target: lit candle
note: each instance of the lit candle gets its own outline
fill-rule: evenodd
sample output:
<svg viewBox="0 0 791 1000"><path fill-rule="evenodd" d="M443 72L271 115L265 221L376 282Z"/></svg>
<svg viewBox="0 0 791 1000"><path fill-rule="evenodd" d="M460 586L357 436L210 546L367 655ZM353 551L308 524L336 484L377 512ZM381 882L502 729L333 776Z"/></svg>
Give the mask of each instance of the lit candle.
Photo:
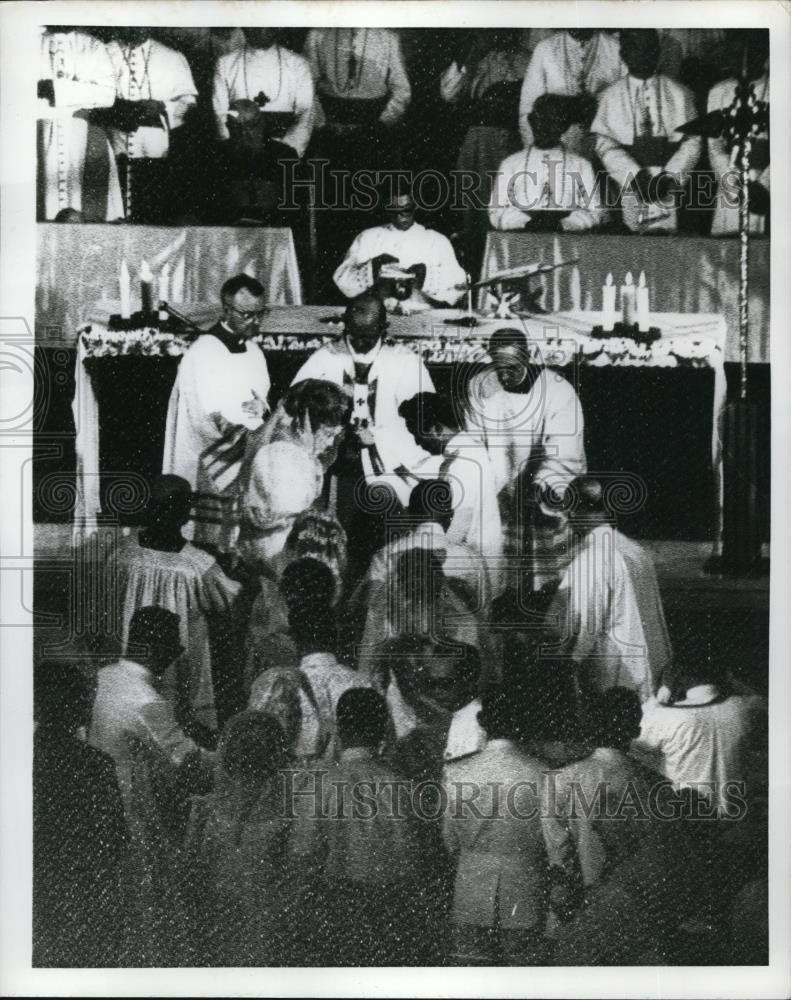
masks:
<svg viewBox="0 0 791 1000"><path fill-rule="evenodd" d="M158 298L161 300L168 301L170 297L170 262L165 262L160 271L158 287Z"/></svg>
<svg viewBox="0 0 791 1000"><path fill-rule="evenodd" d="M606 277L606 281L602 289L602 327L603 331L612 331L615 320L616 296L616 286L614 285L612 273L608 273Z"/></svg>
<svg viewBox="0 0 791 1000"><path fill-rule="evenodd" d="M141 298L141 308L144 315L148 316L152 313L153 307L153 276L149 266L146 260L142 260L140 268Z"/></svg>
<svg viewBox="0 0 791 1000"><path fill-rule="evenodd" d="M124 320L130 318L131 314L130 277L129 270L125 258L122 260L119 279L121 316Z"/></svg>
<svg viewBox="0 0 791 1000"><path fill-rule="evenodd" d="M649 290L647 286L644 272L641 271L636 294L636 304L638 328L640 332L648 332L650 328L650 315Z"/></svg>
<svg viewBox="0 0 791 1000"><path fill-rule="evenodd" d="M623 326L632 326L635 321L635 287L633 281L633 277L631 272L627 272L624 283L621 287L621 300L622 320Z"/></svg>

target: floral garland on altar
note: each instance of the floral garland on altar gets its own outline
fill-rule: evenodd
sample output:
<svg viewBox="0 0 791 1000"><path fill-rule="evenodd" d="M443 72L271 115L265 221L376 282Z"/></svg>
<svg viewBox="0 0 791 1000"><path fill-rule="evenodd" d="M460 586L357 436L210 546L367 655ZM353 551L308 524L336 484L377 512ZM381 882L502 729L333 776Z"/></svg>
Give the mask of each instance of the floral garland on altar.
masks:
<svg viewBox="0 0 791 1000"><path fill-rule="evenodd" d="M566 367L575 361L591 367L627 366L638 367L709 367L722 349L713 336L680 334L656 340L649 345L626 338L604 338L584 337L550 338L530 342L531 359L534 363L551 367ZM192 341L180 334L151 327L128 331L111 331L100 325L81 328L79 339L87 358L131 356L146 357L181 356ZM405 343L422 356L427 363L439 364L488 362L486 348L488 337L473 335L462 339L449 335L445 337L386 338L390 343ZM331 335L326 336L282 334L263 334L255 339L266 352L311 351L336 338Z"/></svg>

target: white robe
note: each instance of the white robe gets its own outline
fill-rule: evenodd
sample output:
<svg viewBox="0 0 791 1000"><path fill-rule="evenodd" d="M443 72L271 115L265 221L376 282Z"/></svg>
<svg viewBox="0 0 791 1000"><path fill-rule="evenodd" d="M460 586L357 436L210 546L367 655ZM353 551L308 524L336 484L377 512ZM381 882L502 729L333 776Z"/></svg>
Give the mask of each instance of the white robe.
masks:
<svg viewBox="0 0 791 1000"><path fill-rule="evenodd" d="M400 404L420 392L433 391L433 382L421 358L405 346L383 344L370 368L367 385L354 394L355 401L360 395L367 396L364 405L366 414L372 401L372 422L370 428L384 471L378 475L367 448L362 455L368 482L383 481L390 485L403 503L407 503L410 492L419 479L434 476L439 464L436 456L431 456L415 442L398 410ZM355 386L354 361L343 341L319 349L302 365L292 384L309 379L326 380L351 391Z"/></svg>
<svg viewBox="0 0 791 1000"><path fill-rule="evenodd" d="M587 666L592 687L601 692L618 685L635 690L643 702L652 696L661 682L662 673L672 662L672 650L653 560L646 550L607 523L592 529L581 542L567 567L548 612L550 622L556 615L565 650L577 663Z"/></svg>
<svg viewBox="0 0 791 1000"><path fill-rule="evenodd" d="M532 145L533 136L528 117L538 97L546 93L573 96L583 93L594 95L626 73L626 68L621 59L619 43L615 38L598 30L587 43L576 42L567 31L561 31L537 43L524 77L520 101L519 116L520 131L525 147Z"/></svg>
<svg viewBox="0 0 791 1000"><path fill-rule="evenodd" d="M54 107L42 98L37 100L37 115L39 123L39 183L44 185L44 203L45 219L52 220L64 207L83 211L82 187L88 132L88 121L74 114L84 109L108 107L114 103L115 95L113 68L104 45L96 39L79 31L56 34L44 32L40 36L39 79L52 79L55 97ZM123 205L116 165L108 150L109 171L106 222L123 217Z"/></svg>
<svg viewBox="0 0 791 1000"><path fill-rule="evenodd" d="M667 777L676 788L691 788L698 791L724 815L728 812L729 804L727 782L745 782L748 801L756 793L749 780L754 777L760 782L766 778L760 772L765 766L767 711L765 700L757 695L734 695L710 704L703 704L717 696L717 690L707 684L687 690L685 701L670 705L659 704L654 698L644 705L640 734L633 744L633 753L642 762Z"/></svg>
<svg viewBox="0 0 791 1000"><path fill-rule="evenodd" d="M531 218L530 210L570 210L570 214L561 220L560 226L563 231L587 231L601 224L603 212L592 166L588 160L560 147L544 150L531 147L506 158L500 165L489 207L489 220L494 229L502 231L523 229Z"/></svg>
<svg viewBox="0 0 791 1000"><path fill-rule="evenodd" d="M731 182L729 186L729 204L725 204L722 190L718 188L711 230L712 235L734 234L739 230L738 185ZM709 138L708 143L709 159L718 182L726 174L732 174L735 180L738 176L737 148L729 149L722 138ZM728 79L716 84L709 92L706 111L725 110L734 102L737 86L736 79ZM753 82L754 93L758 100L769 101L769 82L768 73ZM762 170L750 169L749 178L770 190L770 164ZM749 232L759 234L765 232L767 216L749 213Z"/></svg>
<svg viewBox="0 0 791 1000"><path fill-rule="evenodd" d="M343 261L335 271L333 279L340 291L348 298L354 298L373 286L372 259L382 254L389 254L397 258L399 265L405 269L421 263L426 265L426 276L422 290L417 294L425 301L452 305L459 301L464 292L465 273L457 261L452 245L445 236L414 222L407 230L400 230L389 224L364 230L354 239Z"/></svg>
<svg viewBox="0 0 791 1000"><path fill-rule="evenodd" d="M261 91L270 99L264 109L269 112L290 112L294 114L293 122L283 135L282 142L294 148L299 156L303 156L313 130L312 111L314 100L314 88L310 70L304 58L282 46L274 45L266 51L245 46L219 58L215 68L212 99L218 138L224 141L230 137L226 121L231 102L241 99L253 100Z"/></svg>
<svg viewBox="0 0 791 1000"><path fill-rule="evenodd" d="M204 460L208 449L244 430L254 430L262 425L262 419L245 412L241 405L257 396L265 402L271 385L265 356L259 346L248 340L245 352L233 353L214 335L208 333L198 337L183 355L168 406L162 472L178 475L187 480L193 489L207 498L216 497L231 490L241 467L241 457L229 466L219 482L208 473ZM219 533L207 527L209 534L213 536Z"/></svg>
<svg viewBox="0 0 791 1000"><path fill-rule="evenodd" d="M124 541L110 559L110 578L114 579L119 607L122 645L126 648L131 618L137 609L148 606L161 607L179 616L181 641L186 651L183 659L166 674L166 688L174 705L177 696L188 695L188 704L197 720L212 728L217 727L208 629L206 613L227 614L241 586L226 576L212 556L188 543L178 552L165 552L144 547L131 538ZM183 692L178 682L184 678Z"/></svg>
<svg viewBox="0 0 791 1000"><path fill-rule="evenodd" d="M481 436L474 433L462 432L453 437L445 447L439 476L448 482L452 491L453 516L447 532L448 542L471 547L480 553L486 563L493 595L498 596L504 588L504 569L503 562L504 540L494 472L486 445Z"/></svg>
<svg viewBox="0 0 791 1000"><path fill-rule="evenodd" d="M684 183L700 158L702 140L696 136L686 136L675 129L696 117L693 95L687 88L662 75L656 75L645 81L627 76L608 87L600 96L598 111L590 129L596 135L596 151L608 173L621 189L625 220L632 229L638 228L630 220L639 216L638 197L627 187L641 167L628 148L632 146L640 132L643 84L647 84L653 137L668 137L670 142L679 144L667 162L648 166L649 173L656 174L663 170L673 175L680 184ZM648 224L651 229L675 230L677 221L675 209L666 209L658 205L646 206Z"/></svg>
<svg viewBox="0 0 791 1000"><path fill-rule="evenodd" d="M327 122L320 101L322 92L336 98L357 99L373 99L387 96L388 100L379 119L382 124L393 125L402 118L410 101L411 90L403 60L399 38L395 32L384 29L360 28L314 28L309 31L303 50L318 91L315 111L317 128ZM358 69L355 76L349 77L349 57L353 51Z"/></svg>
<svg viewBox="0 0 791 1000"><path fill-rule="evenodd" d="M108 133L116 156L124 154L131 159L146 158L162 158L168 156L171 131L181 126L187 112L196 102L197 92L187 60L181 53L149 38L137 46L128 46L114 40L106 46L113 65L117 98L133 101L151 99L165 102L165 113L161 120L162 128L143 126L131 132L110 128Z"/></svg>

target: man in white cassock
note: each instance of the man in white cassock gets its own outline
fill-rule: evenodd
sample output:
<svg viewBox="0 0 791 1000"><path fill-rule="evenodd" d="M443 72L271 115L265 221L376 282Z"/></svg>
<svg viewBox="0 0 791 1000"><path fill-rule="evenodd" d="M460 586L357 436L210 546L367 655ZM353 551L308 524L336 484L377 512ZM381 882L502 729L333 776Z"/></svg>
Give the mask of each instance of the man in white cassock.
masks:
<svg viewBox="0 0 791 1000"><path fill-rule="evenodd" d="M571 657L577 666L581 685L596 693L617 686L635 690L644 703L662 686L673 655L655 569L651 555L636 542L619 532L606 512L601 483L581 477L569 485L566 498L570 497L569 517L571 557L546 616L559 630L558 652Z"/></svg>
<svg viewBox="0 0 791 1000"><path fill-rule="evenodd" d="M684 135L676 130L696 116L692 92L674 80L657 72L660 54L659 38L655 30L635 29L621 32L621 54L628 68L628 75L608 87L600 96L598 111L591 127L596 136L596 151L609 175L620 190L624 222L631 231L674 231L677 227L676 194L684 185L700 156L702 145L701 137Z"/></svg>
<svg viewBox="0 0 791 1000"><path fill-rule="evenodd" d="M314 84L306 59L277 43L277 31L270 28L244 28L245 45L218 58L214 74L212 100L217 132L228 169L232 201L237 212L249 208L269 210L276 204L282 181L280 164L284 160L295 160L303 157L313 129Z"/></svg>
<svg viewBox="0 0 791 1000"><path fill-rule="evenodd" d="M398 35L391 30L371 28L313 28L308 33L303 51L317 87L316 125L336 129L345 126L353 130L364 123L353 112L359 112L363 101L373 120L387 126L395 124L403 117L411 97L411 90L404 64Z"/></svg>
<svg viewBox="0 0 791 1000"><path fill-rule="evenodd" d="M267 400L270 382L266 359L260 347L252 342L265 312L264 290L259 282L244 273L227 280L221 291L223 317L215 326L199 336L183 355L168 407L162 472L182 476L197 494L193 539L223 551L229 549L234 537L234 489L240 470L248 433L260 427L269 408Z"/></svg>
<svg viewBox="0 0 791 1000"><path fill-rule="evenodd" d="M519 125L524 146L529 147L533 141L532 128L528 117L540 95L548 93L559 95L579 96L584 95L594 96L625 74L626 70L621 59L618 41L609 33L587 29L569 29L560 31L541 41L536 45L524 76L519 108Z"/></svg>
<svg viewBox="0 0 791 1000"><path fill-rule="evenodd" d="M592 165L588 160L566 149L561 138L569 125L566 99L557 95L545 94L538 97L529 116L534 142L523 150L509 156L500 164L489 208L489 221L495 230L587 231L596 228L603 220L603 211Z"/></svg>
<svg viewBox="0 0 791 1000"><path fill-rule="evenodd" d="M412 299L423 305L454 305L464 294L466 275L456 258L452 245L446 237L415 222L415 201L407 187L396 185L390 196L386 195L385 212L389 220L387 224L366 229L357 236L333 276L334 283L345 297L353 298L376 286L388 305L406 297L409 292ZM388 269L392 266L415 277L407 278L405 291L401 291L399 280L387 278Z"/></svg>
<svg viewBox="0 0 791 1000"><path fill-rule="evenodd" d="M551 487L561 491L574 479L587 471L584 441L584 419L579 399L573 386L555 370L531 363L528 341L521 330L507 328L494 332L487 347L491 364L469 381L465 421L467 429L481 436L487 451L504 532L504 550L510 561L521 559L529 546L537 554L537 539L528 537L527 512L529 499L538 488ZM509 579L513 584L516 578L509 572Z"/></svg>
<svg viewBox="0 0 791 1000"><path fill-rule="evenodd" d="M61 26L52 26L41 30L40 42L37 97L38 136L37 218L52 221L64 208L80 212L86 221L113 221L123 216L123 207L117 169L105 133L89 123L87 110L111 107L115 97L113 68L104 45L87 33Z"/></svg>
<svg viewBox="0 0 791 1000"><path fill-rule="evenodd" d="M499 596L504 588L502 525L497 497L494 472L485 442L477 431L463 431L463 420L452 400L431 392L422 392L401 404L399 411L418 444L441 459L438 477L451 485L453 514L447 529L449 542L470 546L481 555L486 565L493 597Z"/></svg>
<svg viewBox="0 0 791 1000"><path fill-rule="evenodd" d="M168 207L169 187L165 162L170 150L172 132L181 127L189 110L196 102L197 92L187 60L182 54L151 38L148 29L137 27L118 27L107 47L115 75L116 100L110 119L108 134L124 178L125 215L129 221L160 223Z"/></svg>
<svg viewBox="0 0 791 1000"><path fill-rule="evenodd" d="M295 377L294 383L309 379L329 381L346 389L352 400L349 422L334 469L338 488L338 518L346 531L349 542L349 578L355 580L365 571L371 556L384 542L382 518L392 506L384 498L388 492L395 506L407 504L411 490L421 478L432 477L439 463L416 443L399 413L400 404L420 391L433 390L433 383L421 358L405 346L385 344L386 315L382 301L370 293L355 299L347 306L344 337L336 343L318 349L305 363Z"/></svg>

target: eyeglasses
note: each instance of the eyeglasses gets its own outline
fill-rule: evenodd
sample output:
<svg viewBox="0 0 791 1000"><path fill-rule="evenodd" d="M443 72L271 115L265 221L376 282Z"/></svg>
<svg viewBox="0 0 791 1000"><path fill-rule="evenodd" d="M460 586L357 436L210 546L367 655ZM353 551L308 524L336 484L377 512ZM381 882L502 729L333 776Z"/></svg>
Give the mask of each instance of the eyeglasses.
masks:
<svg viewBox="0 0 791 1000"><path fill-rule="evenodd" d="M260 320L266 315L268 310L265 308L258 310L247 311L241 310L229 304L226 304L226 308L235 313L245 321L256 320Z"/></svg>

